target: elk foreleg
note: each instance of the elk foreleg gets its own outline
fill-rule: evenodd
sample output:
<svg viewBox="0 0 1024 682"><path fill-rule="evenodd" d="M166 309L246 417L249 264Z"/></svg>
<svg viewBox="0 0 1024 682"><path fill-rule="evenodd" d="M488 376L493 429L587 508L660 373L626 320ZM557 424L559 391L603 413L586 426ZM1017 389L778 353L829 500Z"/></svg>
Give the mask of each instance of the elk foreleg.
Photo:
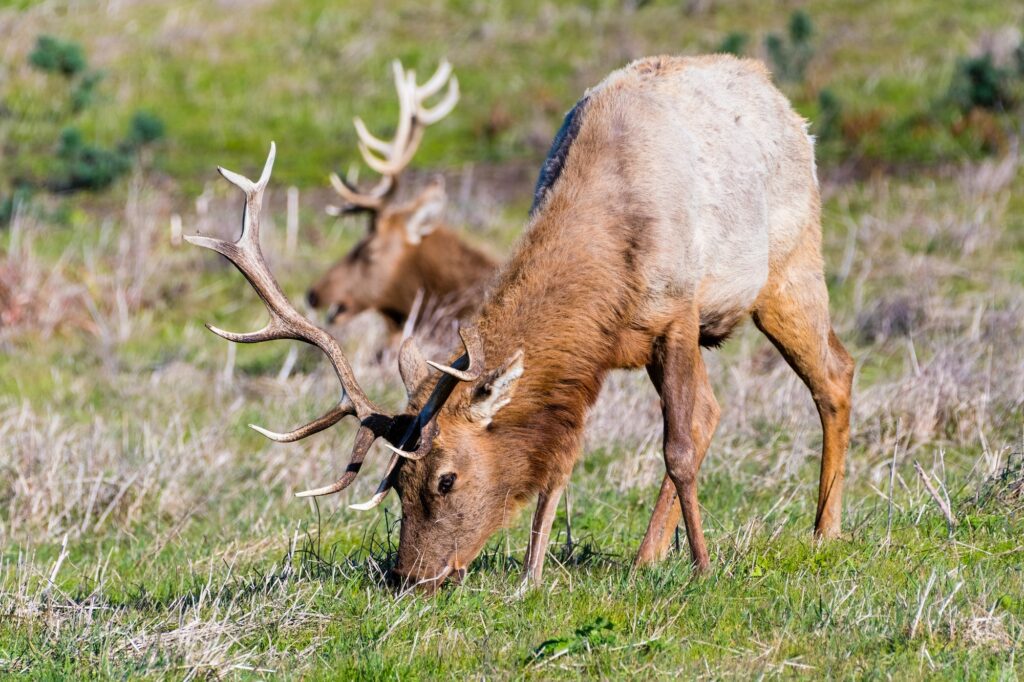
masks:
<svg viewBox="0 0 1024 682"><path fill-rule="evenodd" d="M538 586L541 582L543 569L550 537L551 530L557 510L559 500L566 486L566 482L562 482L548 490L543 491L539 494L536 509L534 514L524 562L523 583Z"/></svg>

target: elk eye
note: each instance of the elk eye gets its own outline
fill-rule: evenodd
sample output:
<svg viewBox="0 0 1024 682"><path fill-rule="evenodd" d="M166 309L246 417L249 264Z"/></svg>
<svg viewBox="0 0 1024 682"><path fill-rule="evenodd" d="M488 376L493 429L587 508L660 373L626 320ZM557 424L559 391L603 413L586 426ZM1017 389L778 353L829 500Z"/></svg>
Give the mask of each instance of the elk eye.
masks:
<svg viewBox="0 0 1024 682"><path fill-rule="evenodd" d="M456 477L456 473L446 473L440 477L438 485L439 492L443 495L448 494L452 489L454 485Z"/></svg>

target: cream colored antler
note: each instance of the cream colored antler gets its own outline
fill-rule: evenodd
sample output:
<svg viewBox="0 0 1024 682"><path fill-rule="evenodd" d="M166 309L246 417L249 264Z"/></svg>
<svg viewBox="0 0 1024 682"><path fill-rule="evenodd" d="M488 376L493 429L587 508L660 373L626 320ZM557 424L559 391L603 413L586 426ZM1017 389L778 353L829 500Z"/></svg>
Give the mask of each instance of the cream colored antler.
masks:
<svg viewBox="0 0 1024 682"><path fill-rule="evenodd" d="M452 74L451 64L445 59L424 85L417 85L414 71L406 71L396 59L391 65L399 104L399 122L393 138L389 143L373 135L359 116L354 119L361 154L366 164L382 176L375 186L365 191L361 191L335 173L330 174L331 185L346 202L351 210L378 211L396 188L398 177L411 161L419 147L426 127L438 122L452 111L459 98L458 80ZM438 93L447 82L448 88L444 97L434 107L425 107L424 101Z"/></svg>

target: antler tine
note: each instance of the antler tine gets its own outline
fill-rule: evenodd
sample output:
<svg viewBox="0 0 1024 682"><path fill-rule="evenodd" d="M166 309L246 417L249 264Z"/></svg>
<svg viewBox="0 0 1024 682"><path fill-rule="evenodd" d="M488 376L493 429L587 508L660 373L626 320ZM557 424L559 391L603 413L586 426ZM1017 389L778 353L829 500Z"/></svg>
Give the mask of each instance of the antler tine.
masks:
<svg viewBox="0 0 1024 682"><path fill-rule="evenodd" d="M413 130L417 104L416 94L415 71L404 72L401 63L394 59L393 66L395 85L399 100L399 120L392 147L392 157L400 152L408 145Z"/></svg>
<svg viewBox="0 0 1024 682"><path fill-rule="evenodd" d="M417 120L425 126L433 125L451 113L458 101L460 96L459 84L457 78L453 76L448 83L448 90L443 100L431 108L424 108L420 102L417 111Z"/></svg>
<svg viewBox="0 0 1024 682"><path fill-rule="evenodd" d="M347 399L343 399L341 402L321 417L305 425L285 433L274 432L254 424L249 424L249 427L271 440L281 443L287 443L297 441L324 430L339 422L346 416L355 415L355 408Z"/></svg>
<svg viewBox="0 0 1024 682"><path fill-rule="evenodd" d="M429 453L432 447L433 441L438 432L438 427L435 419L431 419L421 426L418 436L418 445L415 450L405 450L385 441L382 443L396 456L415 461L423 458Z"/></svg>
<svg viewBox="0 0 1024 682"><path fill-rule="evenodd" d="M329 179L332 186L339 195L349 204L356 207L377 211L383 206L383 199L390 191L393 186L393 178L385 175L372 190L362 193L352 187L335 173L331 173Z"/></svg>
<svg viewBox="0 0 1024 682"><path fill-rule="evenodd" d="M423 137L424 127L416 126L412 131L410 139L396 152L396 156L388 160L383 160L373 155L367 146L360 141L359 148L366 164L379 173L386 177L390 176L395 177L400 174L411 161L417 151Z"/></svg>
<svg viewBox="0 0 1024 682"><path fill-rule="evenodd" d="M296 493L296 497L315 497L337 493L348 487L357 477L363 462L370 448L378 436L369 426L360 426L356 436L349 462L343 474L332 484L318 488Z"/></svg>
<svg viewBox="0 0 1024 682"><path fill-rule="evenodd" d="M227 257L246 278L263 301L270 315L270 322L260 331L238 334L210 326L211 331L231 341L247 343L281 339L299 340L317 347L327 355L345 392L345 397L339 407L311 424L284 435L314 433L330 419L340 420L339 412L348 412L349 408L361 421L381 411L362 391L337 341L329 334L310 322L292 306L271 273L260 248L259 237L259 224L263 193L269 181L276 153L276 146L272 141L266 163L258 181L254 182L241 175L222 168L217 168L225 178L245 193L242 234L233 242L198 236L188 236L185 240L202 247L209 248Z"/></svg>
<svg viewBox="0 0 1024 682"><path fill-rule="evenodd" d="M484 365L483 343L478 330L475 326L460 326L459 332L469 361L468 367L463 371L450 366L432 361L427 361L427 364L441 372L464 382L475 381L482 376Z"/></svg>
<svg viewBox="0 0 1024 682"><path fill-rule="evenodd" d="M390 460L386 472L372 497L367 502L348 505L352 509L362 511L368 511L378 506L392 489L393 485L393 476L399 460L399 456L395 453Z"/></svg>
<svg viewBox="0 0 1024 682"><path fill-rule="evenodd" d="M372 169L385 176L396 176L401 173L414 156L422 139L423 127L417 120L418 104L416 97L415 71L403 71L401 64L396 60L393 64L395 71L395 85L399 95L400 119L387 159L382 159L372 154L366 141L360 140L359 148L364 160Z"/></svg>
<svg viewBox="0 0 1024 682"><path fill-rule="evenodd" d="M393 149L392 144L384 141L378 138L369 131L361 117L357 116L353 120L353 124L356 130L358 136L368 147L385 155L390 155Z"/></svg>
<svg viewBox="0 0 1024 682"><path fill-rule="evenodd" d="M450 63L447 59L442 59L434 74L422 85L417 87L416 93L419 100L428 98L439 92L449 78L452 72L452 67Z"/></svg>

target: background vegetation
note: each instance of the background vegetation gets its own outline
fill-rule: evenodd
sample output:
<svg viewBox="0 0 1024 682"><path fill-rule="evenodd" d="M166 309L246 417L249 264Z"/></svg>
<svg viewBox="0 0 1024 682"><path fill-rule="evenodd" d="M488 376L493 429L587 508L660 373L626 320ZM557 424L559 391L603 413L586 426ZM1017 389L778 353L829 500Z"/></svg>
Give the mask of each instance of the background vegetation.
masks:
<svg viewBox="0 0 1024 682"><path fill-rule="evenodd" d="M1012 2L647 0L569 3L436 0L421 2L33 2L0 2L0 674L30 678L75 676L130 677L604 677L894 676L1020 677L1024 634L1024 176L1020 164L1024 5ZM363 223L327 217L326 174L356 160L351 118L357 112L384 133L396 111L386 67L394 56L426 74L443 55L454 63L464 95L453 116L430 131L416 163L418 172L448 175L452 223L499 255L508 253L522 226L535 173L562 115L587 87L630 59L653 53L694 54L722 49L765 59L817 136L825 211L825 252L836 327L859 361L844 538L820 547L811 541L820 432L807 391L768 343L750 328L708 358L724 416L701 476L713 575L694 581L684 553L639 576L628 572L663 470L656 396L643 375L613 375L588 425L587 450L572 479L574 546L555 540L544 589L515 596L527 516L516 519L474 566L465 585L432 599L388 593L379 582L394 549L396 500L382 513L357 515L346 503L369 494L381 457L347 495L314 503L295 501L293 491L334 478L353 433L340 428L300 445L272 445L244 427L249 421L283 428L325 409L336 385L315 354L303 351L288 372L286 343L233 350L201 327L203 320L234 330L260 323L263 311L236 272L202 251L173 244L171 225L225 236L237 229L239 198L212 171L216 164L254 175L272 138L280 151L267 211L282 226L286 186L300 188L300 248L288 253L281 228L267 228L264 245L287 293L297 302L315 274L359 237ZM387 405L402 404L395 361L378 320L368 317L339 332L364 383ZM947 519L924 481L952 511Z"/></svg>

